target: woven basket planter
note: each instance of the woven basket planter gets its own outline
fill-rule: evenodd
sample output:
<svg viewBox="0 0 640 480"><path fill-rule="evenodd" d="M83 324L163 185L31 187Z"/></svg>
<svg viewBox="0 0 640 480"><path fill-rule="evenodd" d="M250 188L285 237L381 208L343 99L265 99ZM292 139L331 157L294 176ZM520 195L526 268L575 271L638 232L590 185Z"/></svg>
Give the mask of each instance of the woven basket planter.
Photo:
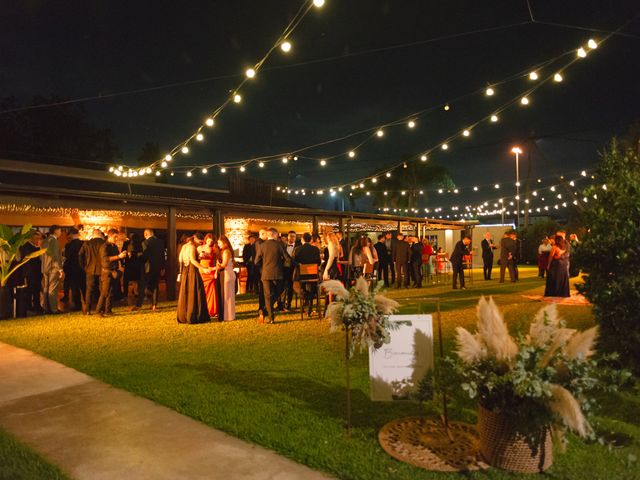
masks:
<svg viewBox="0 0 640 480"><path fill-rule="evenodd" d="M527 473L536 473L541 472L549 468L553 461L552 436L549 428L540 429L539 441L536 445L531 445L522 434L517 431L518 420L507 415L490 411L480 407L478 414L479 451L486 462L495 467L514 472Z"/></svg>

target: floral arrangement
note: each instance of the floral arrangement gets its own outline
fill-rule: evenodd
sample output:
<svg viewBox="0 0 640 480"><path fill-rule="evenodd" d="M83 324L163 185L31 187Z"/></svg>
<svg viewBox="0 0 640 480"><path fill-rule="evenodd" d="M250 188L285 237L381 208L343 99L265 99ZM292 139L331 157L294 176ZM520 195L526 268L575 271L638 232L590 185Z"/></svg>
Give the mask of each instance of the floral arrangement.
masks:
<svg viewBox="0 0 640 480"><path fill-rule="evenodd" d="M482 297L477 307L478 324L476 333L472 333L461 327L457 327L457 341L456 358L446 358L439 382L453 388L454 384L487 410L504 413L517 420L524 434L531 434L541 428L553 427L557 434L568 428L583 437L593 437L593 430L585 415L591 411L594 401L588 394L596 389L613 390L611 378L603 378L607 369L599 368L597 362L592 358L599 328L594 327L582 332L568 328L560 318L555 304L544 307L534 317L527 335L514 338L510 335L501 313L493 300Z"/></svg>
<svg viewBox="0 0 640 480"><path fill-rule="evenodd" d="M367 282L364 278L360 277L349 291L338 280L329 280L322 283L323 289L335 296L335 300L328 306L325 318L330 319L332 332L341 327L352 332L352 340L350 346L349 357L353 356L356 346L360 346L360 350L367 349L372 346L377 349L390 341L389 333L392 327L389 321L389 315L396 311L399 306L397 302L382 295L380 291L382 284L378 284L371 292Z"/></svg>

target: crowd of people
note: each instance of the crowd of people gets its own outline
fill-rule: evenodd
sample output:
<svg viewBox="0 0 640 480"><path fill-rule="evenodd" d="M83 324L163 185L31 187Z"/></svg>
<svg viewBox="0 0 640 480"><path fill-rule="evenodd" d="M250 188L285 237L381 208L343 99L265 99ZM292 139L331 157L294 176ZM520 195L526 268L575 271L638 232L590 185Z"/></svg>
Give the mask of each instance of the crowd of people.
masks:
<svg viewBox="0 0 640 480"><path fill-rule="evenodd" d="M156 237L152 229L144 229L143 238L134 233L129 238L117 229L109 229L106 235L99 229L93 230L84 241L80 239L80 229L73 227L66 230L64 248L59 244L64 231L59 225L52 225L46 234L34 229L29 240L20 249L21 258L43 249L43 254L32 259L21 267L12 279L12 285L20 294L20 309L25 316L28 311L39 314L58 314L62 312L60 302L66 305L66 311L81 311L88 315L96 312L103 316L111 315L113 302L132 296L133 310L140 309L148 291L152 310L156 310L158 302L158 288L161 270L164 266L165 258L164 243ZM60 288L64 293L60 299Z"/></svg>

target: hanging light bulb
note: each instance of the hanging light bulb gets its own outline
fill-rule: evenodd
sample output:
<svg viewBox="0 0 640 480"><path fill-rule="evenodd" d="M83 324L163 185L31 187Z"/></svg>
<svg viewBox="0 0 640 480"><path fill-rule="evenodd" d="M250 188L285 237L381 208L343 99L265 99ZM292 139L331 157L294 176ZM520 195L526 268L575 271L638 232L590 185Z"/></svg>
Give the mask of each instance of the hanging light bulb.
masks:
<svg viewBox="0 0 640 480"><path fill-rule="evenodd" d="M202 170L201 170L203 174L207 174L208 173L208 169L205 167L206 168L202 168Z"/></svg>
<svg viewBox="0 0 640 480"><path fill-rule="evenodd" d="M495 92L493 88L489 87L488 87L485 92L486 96L493 96Z"/></svg>
<svg viewBox="0 0 640 480"><path fill-rule="evenodd" d="M265 164L263 161L260 161L258 165L260 169L261 168L264 168Z"/></svg>
<svg viewBox="0 0 640 480"><path fill-rule="evenodd" d="M537 72L535 71L533 71L529 73L529 79L534 81L538 79L539 78Z"/></svg>
<svg viewBox="0 0 640 480"><path fill-rule="evenodd" d="M212 118L207 118L205 122L206 126L211 127L213 127L215 123L214 119Z"/></svg>
<svg viewBox="0 0 640 480"><path fill-rule="evenodd" d="M242 100L242 98L240 94L236 93L233 98L233 101L236 103L240 103Z"/></svg>
<svg viewBox="0 0 640 480"><path fill-rule="evenodd" d="M586 50L582 47L580 47L576 52L578 57L580 58L584 58L588 55L587 54Z"/></svg>
<svg viewBox="0 0 640 480"><path fill-rule="evenodd" d="M171 161L173 157L171 156L173 155L167 154L164 158L167 162Z"/></svg>
<svg viewBox="0 0 640 480"><path fill-rule="evenodd" d="M500 187L500 185L499 184L495 184L494 187L495 189L499 189Z"/></svg>
<svg viewBox="0 0 640 480"><path fill-rule="evenodd" d="M421 155L420 159L422 162L426 162L428 158L426 154L422 154L424 155Z"/></svg>
<svg viewBox="0 0 640 480"><path fill-rule="evenodd" d="M529 104L529 100L528 97L525 96L521 98L520 103L525 106Z"/></svg>
<svg viewBox="0 0 640 480"><path fill-rule="evenodd" d="M463 132L463 136L468 137L470 136L470 131L467 129L466 128Z"/></svg>
<svg viewBox="0 0 640 480"><path fill-rule="evenodd" d="M478 191L478 187L476 186L474 186L473 189L474 191Z"/></svg>
<svg viewBox="0 0 640 480"><path fill-rule="evenodd" d="M326 160L322 159L320 162L320 165L324 167L324 166L328 165L327 164Z"/></svg>
<svg viewBox="0 0 640 480"><path fill-rule="evenodd" d="M491 114L490 121L494 123L498 122L499 119L498 115L494 114L492 116Z"/></svg>
<svg viewBox="0 0 640 480"><path fill-rule="evenodd" d="M162 168L166 168L168 164L166 161L162 161L161 166Z"/></svg>
<svg viewBox="0 0 640 480"><path fill-rule="evenodd" d="M592 50L597 48L598 46L597 42L593 39L589 39L587 45Z"/></svg>
<svg viewBox="0 0 640 480"><path fill-rule="evenodd" d="M246 170L245 166L241 166L239 170L241 171L239 172L245 172Z"/></svg>
<svg viewBox="0 0 640 480"><path fill-rule="evenodd" d="M225 167L221 167L220 170L220 172L224 174L227 171Z"/></svg>
<svg viewBox="0 0 640 480"><path fill-rule="evenodd" d="M189 152L189 148L187 146L183 146L181 150L182 153L184 154L188 154Z"/></svg>
<svg viewBox="0 0 640 480"><path fill-rule="evenodd" d="M387 178L391 177L391 172L387 172L386 175Z"/></svg>
<svg viewBox="0 0 640 480"><path fill-rule="evenodd" d="M560 72L556 73L555 72L554 77L553 76L555 82L559 83L563 81L563 77Z"/></svg>
<svg viewBox="0 0 640 480"><path fill-rule="evenodd" d="M113 173L115 169L112 165L109 169L109 172L112 173Z"/></svg>
<svg viewBox="0 0 640 480"><path fill-rule="evenodd" d="M447 143L443 143L441 146L441 149L446 151L446 149L447 151L449 147Z"/></svg>
<svg viewBox="0 0 640 480"><path fill-rule="evenodd" d="M204 138L203 134L199 133L196 136L196 140L198 141L202 141Z"/></svg>
<svg viewBox="0 0 640 480"><path fill-rule="evenodd" d="M378 129L376 132L377 137L383 137L384 135L384 131L382 129Z"/></svg>
<svg viewBox="0 0 640 480"><path fill-rule="evenodd" d="M355 156L355 152L353 151L349 151L348 153L348 157L350 158L354 158Z"/></svg>
<svg viewBox="0 0 640 480"><path fill-rule="evenodd" d="M191 177L192 176L192 172L190 171L188 171L186 175L187 177Z"/></svg>
<svg viewBox="0 0 640 480"><path fill-rule="evenodd" d="M288 158L285 156L286 157L282 157L282 162L283 164L287 164L288 162Z"/></svg>
<svg viewBox="0 0 640 480"><path fill-rule="evenodd" d="M407 123L408 128L412 129L414 128L416 124L415 125L415 121L411 120Z"/></svg>
<svg viewBox="0 0 640 480"><path fill-rule="evenodd" d="M313 4L315 7L320 8L324 6L325 2L325 0L313 0Z"/></svg>
<svg viewBox="0 0 640 480"><path fill-rule="evenodd" d="M252 68L248 68L245 72L246 76L251 79L255 77L256 73L256 71Z"/></svg>
<svg viewBox="0 0 640 480"><path fill-rule="evenodd" d="M285 41L281 43L280 47L282 51L286 53L290 52L292 48L292 44L288 41Z"/></svg>
<svg viewBox="0 0 640 480"><path fill-rule="evenodd" d="M155 174L156 176L160 176L161 174L161 172L160 171L156 171Z"/></svg>

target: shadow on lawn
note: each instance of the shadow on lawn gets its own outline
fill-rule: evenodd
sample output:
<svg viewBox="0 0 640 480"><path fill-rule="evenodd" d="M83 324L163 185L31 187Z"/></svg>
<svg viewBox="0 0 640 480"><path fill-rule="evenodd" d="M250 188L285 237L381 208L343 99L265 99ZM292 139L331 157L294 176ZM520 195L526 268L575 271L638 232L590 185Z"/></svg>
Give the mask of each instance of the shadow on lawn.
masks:
<svg viewBox="0 0 640 480"><path fill-rule="evenodd" d="M274 403L285 401L283 395L290 397L294 408L297 402L304 402L304 409L314 410L321 417L345 418L346 406L346 391L344 387L320 382L308 377L302 376L291 370L262 369L258 370L239 370L231 368L222 368L207 364L179 364L178 367L197 371L209 382L225 386L232 385L237 389L259 394ZM372 402L365 393L357 389L352 389L352 425L356 428L378 428L393 419L402 416L419 415L425 413L425 408L416 403L404 402Z"/></svg>

